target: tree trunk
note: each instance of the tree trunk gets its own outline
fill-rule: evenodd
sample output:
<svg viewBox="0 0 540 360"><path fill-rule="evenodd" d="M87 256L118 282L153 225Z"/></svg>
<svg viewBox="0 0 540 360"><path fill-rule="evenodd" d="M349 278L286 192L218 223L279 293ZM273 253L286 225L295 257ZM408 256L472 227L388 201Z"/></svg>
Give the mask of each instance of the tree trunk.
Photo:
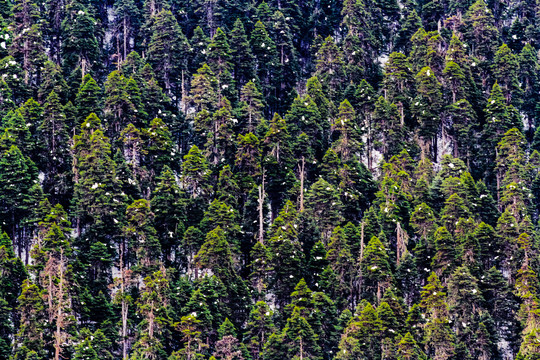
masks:
<svg viewBox="0 0 540 360"><path fill-rule="evenodd" d="M127 43L128 39L127 22L127 18L128 17L124 16L123 21L123 42L124 40L123 47L123 60L125 61L127 58Z"/></svg>
<svg viewBox="0 0 540 360"><path fill-rule="evenodd" d="M301 213L304 209L304 178L305 164L305 160L304 156L302 156L300 170L300 188L301 186L300 193L300 211Z"/></svg>
<svg viewBox="0 0 540 360"><path fill-rule="evenodd" d="M264 242L264 217L263 210L265 194L264 185L265 176L264 174L264 170L263 168L262 175L262 183L259 187L258 189L259 195L258 199L259 221L259 235L258 239L261 244L265 243Z"/></svg>

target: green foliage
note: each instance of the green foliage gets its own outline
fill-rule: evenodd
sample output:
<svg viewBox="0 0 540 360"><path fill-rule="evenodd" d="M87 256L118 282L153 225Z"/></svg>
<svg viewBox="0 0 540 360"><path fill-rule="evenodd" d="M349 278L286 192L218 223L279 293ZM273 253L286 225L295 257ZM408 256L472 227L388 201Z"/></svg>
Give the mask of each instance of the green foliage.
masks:
<svg viewBox="0 0 540 360"><path fill-rule="evenodd" d="M539 93L540 4L534 1L380 0L254 1L238 0L68 0L0 0L0 359L114 359L194 360L371 359L375 360L536 359L539 352L538 222L540 207L540 119Z"/></svg>

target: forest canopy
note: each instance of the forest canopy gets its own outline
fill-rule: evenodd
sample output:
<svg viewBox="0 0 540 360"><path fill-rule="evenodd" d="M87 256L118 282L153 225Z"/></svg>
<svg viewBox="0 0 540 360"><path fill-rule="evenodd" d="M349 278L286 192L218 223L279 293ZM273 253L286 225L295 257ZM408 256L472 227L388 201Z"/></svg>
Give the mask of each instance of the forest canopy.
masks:
<svg viewBox="0 0 540 360"><path fill-rule="evenodd" d="M1 0L0 5L0 359L21 360L361 360L540 360L540 0L108 0Z"/></svg>

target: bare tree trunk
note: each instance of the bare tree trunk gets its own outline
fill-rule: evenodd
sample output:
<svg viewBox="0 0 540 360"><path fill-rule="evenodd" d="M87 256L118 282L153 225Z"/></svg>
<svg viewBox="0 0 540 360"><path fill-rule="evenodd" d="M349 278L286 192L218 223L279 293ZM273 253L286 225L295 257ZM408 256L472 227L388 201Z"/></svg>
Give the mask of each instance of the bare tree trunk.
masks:
<svg viewBox="0 0 540 360"><path fill-rule="evenodd" d="M64 250L61 247L60 254L60 261L58 265L59 269L59 287L57 297L58 304L57 305L57 312L55 340L55 360L59 360L61 355L61 345L63 336L62 335L62 329L64 325L64 315L63 310L64 286L64 258L63 254Z"/></svg>
<svg viewBox="0 0 540 360"><path fill-rule="evenodd" d="M265 191L264 187L265 175L264 170L263 168L262 175L262 183L259 187L258 189L259 195L258 199L259 221L259 237L258 239L261 244L265 243L264 242L264 217L263 210L265 195Z"/></svg>
<svg viewBox="0 0 540 360"><path fill-rule="evenodd" d="M181 79L182 102L182 110L185 115L187 112L187 106L186 104L187 100L187 96L185 86L185 72L186 71L182 70L181 75L182 81Z"/></svg>
<svg viewBox="0 0 540 360"><path fill-rule="evenodd" d="M128 358L127 349L128 351L127 334L128 306L125 296L126 286L126 281L124 265L124 245L122 240L120 247L120 265L121 283L121 290L120 288L122 298L121 303L122 329L121 328L122 346L122 359L127 360Z"/></svg>
<svg viewBox="0 0 540 360"><path fill-rule="evenodd" d="M408 238L407 234L402 228L400 223L398 221L396 228L397 244L396 246L397 260L396 262L398 266L403 256L407 250Z"/></svg>
<svg viewBox="0 0 540 360"><path fill-rule="evenodd" d="M304 209L304 178L305 164L305 160L304 156L302 156L300 170L300 211L301 213Z"/></svg>
<svg viewBox="0 0 540 360"><path fill-rule="evenodd" d="M117 70L120 70L121 59L120 48L119 38L120 37L116 36L116 40L117 54L116 53L117 59Z"/></svg>
<svg viewBox="0 0 540 360"><path fill-rule="evenodd" d="M124 62L127 58L127 45L128 39L127 22L127 18L128 17L124 16L123 21L123 42L124 40L123 47L123 60Z"/></svg>

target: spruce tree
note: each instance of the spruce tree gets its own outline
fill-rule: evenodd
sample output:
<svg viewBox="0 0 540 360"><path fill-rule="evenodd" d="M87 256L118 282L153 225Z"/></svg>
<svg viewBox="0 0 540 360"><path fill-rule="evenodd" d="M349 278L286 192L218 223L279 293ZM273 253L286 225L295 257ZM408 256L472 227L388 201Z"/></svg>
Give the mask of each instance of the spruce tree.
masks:
<svg viewBox="0 0 540 360"><path fill-rule="evenodd" d="M176 19L170 10L162 10L154 16L152 26L150 29L152 35L148 44L148 58L166 91L172 91L174 84L178 89L183 84L175 84L174 80L180 76L182 70L185 70L187 66L187 60L181 55L187 51L187 40L181 30Z"/></svg>
<svg viewBox="0 0 540 360"><path fill-rule="evenodd" d="M32 0L19 0L14 3L12 11L13 13L13 38L9 52L18 62L22 63L22 68L24 72L24 82L27 86L39 75L39 68L44 62L44 47L42 35L41 19L38 5Z"/></svg>
<svg viewBox="0 0 540 360"><path fill-rule="evenodd" d="M248 81L253 81L255 74L254 59L244 26L243 22L238 18L235 22L230 34L230 52L232 59L234 78L236 84L239 89L245 85Z"/></svg>
<svg viewBox="0 0 540 360"><path fill-rule="evenodd" d="M39 129L39 136L40 142L48 151L47 157L42 158L40 162L45 173L45 179L42 186L45 192L51 195L51 201L57 202L66 197L70 192L72 184L71 179L71 159L68 146L69 136L69 130L66 121L66 117L64 113L57 94L53 90L47 98L47 101L44 106L44 117Z"/></svg>
<svg viewBox="0 0 540 360"><path fill-rule="evenodd" d="M84 6L84 4L78 0L72 0L66 7L66 17L62 23L62 27L65 41L62 42L62 53L65 60L64 65L65 71L72 76L79 73L82 79L87 74L92 72L95 63L100 56L100 48L97 35L99 27L98 22L92 15L91 10Z"/></svg>

